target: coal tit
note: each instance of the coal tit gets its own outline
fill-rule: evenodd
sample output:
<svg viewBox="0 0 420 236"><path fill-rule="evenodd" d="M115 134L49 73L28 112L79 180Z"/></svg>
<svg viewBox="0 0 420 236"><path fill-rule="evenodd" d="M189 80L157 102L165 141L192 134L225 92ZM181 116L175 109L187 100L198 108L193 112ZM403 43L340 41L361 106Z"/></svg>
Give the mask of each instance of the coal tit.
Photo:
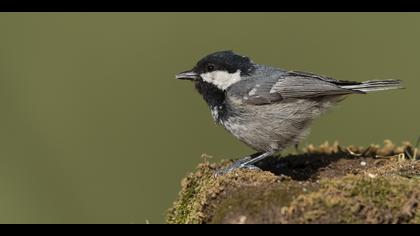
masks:
<svg viewBox="0 0 420 236"><path fill-rule="evenodd" d="M221 170L216 174L223 174L238 168L244 168L255 169L254 164L263 159L279 152L289 146L296 144L308 134L311 122L344 98L345 95L356 94L364 94L369 92L401 88L400 80L373 80L361 82L338 80L328 77L305 72L291 71L264 65L256 64L247 57L239 55L231 51L219 51L206 56L199 61L193 69L176 75L176 79L189 80L194 82L196 88L209 106L213 119L237 138L258 152L257 156L244 158L225 169Z"/></svg>

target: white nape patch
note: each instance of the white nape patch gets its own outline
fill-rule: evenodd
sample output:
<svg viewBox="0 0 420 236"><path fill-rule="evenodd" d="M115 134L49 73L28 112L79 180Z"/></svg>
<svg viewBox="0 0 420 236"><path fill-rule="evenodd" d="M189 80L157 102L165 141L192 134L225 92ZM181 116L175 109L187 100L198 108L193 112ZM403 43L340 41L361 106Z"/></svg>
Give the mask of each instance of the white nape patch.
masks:
<svg viewBox="0 0 420 236"><path fill-rule="evenodd" d="M219 114L218 115L219 109L218 107L214 107L211 109L211 113L214 120L218 120Z"/></svg>
<svg viewBox="0 0 420 236"><path fill-rule="evenodd" d="M225 90L231 86L233 84L241 80L240 74L241 72L242 71L238 70L234 73L230 73L226 71L215 71L202 74L201 75L204 81L215 85L219 88L223 90Z"/></svg>
<svg viewBox="0 0 420 236"><path fill-rule="evenodd" d="M254 88L250 91L249 91L248 95L251 96L255 95L257 91L257 90L258 89Z"/></svg>

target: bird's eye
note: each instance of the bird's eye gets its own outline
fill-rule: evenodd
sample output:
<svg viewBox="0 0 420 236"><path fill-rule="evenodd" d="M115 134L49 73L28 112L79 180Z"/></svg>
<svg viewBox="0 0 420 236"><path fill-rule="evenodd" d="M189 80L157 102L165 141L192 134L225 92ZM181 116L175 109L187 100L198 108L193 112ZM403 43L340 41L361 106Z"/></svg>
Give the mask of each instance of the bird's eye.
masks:
<svg viewBox="0 0 420 236"><path fill-rule="evenodd" d="M212 64L208 64L207 67L207 71L210 72L214 70L214 65Z"/></svg>

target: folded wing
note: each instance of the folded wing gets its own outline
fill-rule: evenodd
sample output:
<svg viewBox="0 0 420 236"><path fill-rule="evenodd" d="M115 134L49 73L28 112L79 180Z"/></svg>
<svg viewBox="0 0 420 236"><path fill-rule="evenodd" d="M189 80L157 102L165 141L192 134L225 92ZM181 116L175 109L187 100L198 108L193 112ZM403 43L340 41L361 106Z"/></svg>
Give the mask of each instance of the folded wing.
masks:
<svg viewBox="0 0 420 236"><path fill-rule="evenodd" d="M365 93L364 91L351 89L351 87L344 87L347 86L357 86L363 83L359 82L337 80L309 73L291 71L259 80L249 91L248 94L244 99L246 103L257 105L267 104L290 98L311 98L323 96L330 96L351 94L358 93Z"/></svg>

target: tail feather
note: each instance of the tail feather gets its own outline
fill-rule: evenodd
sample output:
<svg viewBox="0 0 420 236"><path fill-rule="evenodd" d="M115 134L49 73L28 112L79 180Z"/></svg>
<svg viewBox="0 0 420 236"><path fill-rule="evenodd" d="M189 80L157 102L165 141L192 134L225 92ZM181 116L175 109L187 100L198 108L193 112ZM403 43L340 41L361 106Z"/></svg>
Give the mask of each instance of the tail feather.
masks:
<svg viewBox="0 0 420 236"><path fill-rule="evenodd" d="M370 92L395 89L400 89L404 88L402 85L400 80L369 80L371 81L366 81L359 84L353 85L344 85L340 86L341 88L353 90L366 93Z"/></svg>

